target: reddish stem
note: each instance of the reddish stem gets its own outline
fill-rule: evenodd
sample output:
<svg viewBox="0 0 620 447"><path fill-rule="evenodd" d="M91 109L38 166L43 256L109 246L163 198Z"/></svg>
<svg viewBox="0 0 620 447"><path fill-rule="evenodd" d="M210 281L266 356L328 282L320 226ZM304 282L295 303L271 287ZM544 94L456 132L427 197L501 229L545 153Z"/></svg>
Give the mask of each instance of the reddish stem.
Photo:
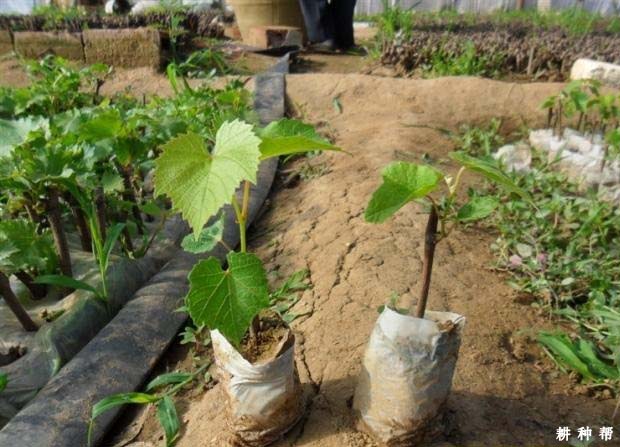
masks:
<svg viewBox="0 0 620 447"><path fill-rule="evenodd" d="M11 311L12 311L22 326L26 331L38 331L38 325L34 322L18 300L11 288L9 278L4 273L0 272L0 292Z"/></svg>
<svg viewBox="0 0 620 447"><path fill-rule="evenodd" d="M427 303L430 285L435 249L437 241L438 214L434 205L433 204L427 223L425 234L424 259L423 270L423 281L420 295L420 299L417 305L416 314L417 318L424 318L425 311Z"/></svg>

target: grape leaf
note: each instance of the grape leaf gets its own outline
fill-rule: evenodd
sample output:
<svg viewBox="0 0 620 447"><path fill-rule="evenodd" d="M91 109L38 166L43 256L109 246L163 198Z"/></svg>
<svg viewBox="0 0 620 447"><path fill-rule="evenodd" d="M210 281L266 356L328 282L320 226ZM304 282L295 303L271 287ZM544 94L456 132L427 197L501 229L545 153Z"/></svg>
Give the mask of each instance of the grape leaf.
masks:
<svg viewBox="0 0 620 447"><path fill-rule="evenodd" d="M314 127L296 120L288 119L281 120L272 122L263 129L259 130L259 135L262 140L260 145L261 159L306 152L316 150L329 150L340 151L342 149L333 145L323 138L315 131Z"/></svg>
<svg viewBox="0 0 620 447"><path fill-rule="evenodd" d="M108 109L89 117L87 121L81 124L78 132L81 140L96 142L103 139L116 137L122 127L122 121L119 110L114 109Z"/></svg>
<svg viewBox="0 0 620 447"><path fill-rule="evenodd" d="M242 339L252 320L260 311L270 305L268 286L265 270L259 258L250 253L240 253L230 252L227 257L228 263L228 270L222 271L219 261L212 257L195 265L189 275L190 290L186 298L186 303L191 317L197 325L205 325L212 329L217 329L231 342L238 345Z"/></svg>
<svg viewBox="0 0 620 447"><path fill-rule="evenodd" d="M365 218L367 222L379 223L383 222L410 201L424 197L436 188L443 176L440 172L429 166L410 163L400 161L392 163L385 167L382 173L383 183L373 194L365 213Z"/></svg>
<svg viewBox="0 0 620 447"><path fill-rule="evenodd" d="M30 132L38 128L43 124L47 122L45 119L33 117L28 117L15 120L8 120L0 119L0 156L9 155L13 146L20 144L24 141Z"/></svg>
<svg viewBox="0 0 620 447"><path fill-rule="evenodd" d="M56 265L57 259L54 249L52 237L49 231L45 231L41 234L38 234L36 225L24 219L15 219L11 220L5 220L0 222L0 241L3 248L0 262L3 266L4 272L11 272L21 270L28 270L33 269L41 272L52 271ZM10 252L10 247L14 247L16 251Z"/></svg>
<svg viewBox="0 0 620 447"><path fill-rule="evenodd" d="M182 247L185 251L196 254L203 253L213 249L223 236L224 224L224 213L221 213L221 216L211 225L205 228L203 228L200 234L197 238L194 234L187 235L183 240L181 244Z"/></svg>
<svg viewBox="0 0 620 447"><path fill-rule="evenodd" d="M523 199L531 203L532 203L531 195L517 185L495 164L490 161L479 159L468 155L462 152L453 152L449 154L451 158L467 168L482 175L489 180L505 189L506 191L517 194Z"/></svg>
<svg viewBox="0 0 620 447"><path fill-rule="evenodd" d="M174 209L181 212L197 236L210 217L216 214L223 205L229 203L238 185L244 180L255 183L259 162L260 153L259 149L260 139L254 134L250 125L235 119L231 122L226 122L219 128L213 153L209 153L201 136L191 133L181 135L173 139L163 146L163 152L156 161L155 176L155 189L158 194L167 194L172 201Z"/></svg>
<svg viewBox="0 0 620 447"><path fill-rule="evenodd" d="M475 197L465 204L458 210L457 217L459 221L466 222L471 222L482 219L488 216L496 209L500 202L496 198L489 196L485 197Z"/></svg>
<svg viewBox="0 0 620 447"><path fill-rule="evenodd" d="M105 171L101 178L101 182L104 192L108 194L114 192L119 192L124 189L124 185L122 177L118 174L110 171Z"/></svg>

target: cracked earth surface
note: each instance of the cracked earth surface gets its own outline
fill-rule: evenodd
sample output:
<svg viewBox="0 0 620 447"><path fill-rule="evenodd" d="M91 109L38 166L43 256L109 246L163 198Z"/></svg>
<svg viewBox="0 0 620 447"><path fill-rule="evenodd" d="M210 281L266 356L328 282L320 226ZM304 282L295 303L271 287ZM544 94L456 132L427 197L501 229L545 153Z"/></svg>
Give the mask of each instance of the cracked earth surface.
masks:
<svg viewBox="0 0 620 447"><path fill-rule="evenodd" d="M352 155L331 153L307 161L324 167L322 176L287 187L274 188L268 210L253 228L250 246L281 279L302 268L309 269L313 288L304 292L294 311L309 314L291 324L297 336L296 361L309 403L305 418L276 446L367 447L375 445L369 437L356 431L350 407L362 354L378 314L376 309L394 292L412 301L419 287L425 217L416 206L408 206L384 225L366 224L362 214L371 194L380 182L380 168L394 159L418 160L425 153L448 173L457 170L446 158L454 144L440 129L457 130L462 123L482 124L494 117L502 118L506 132L525 124L533 127L545 123L539 102L563 86L559 84L515 84L472 78L444 78L432 80L391 79L360 75L329 75L292 75L287 78L291 107L326 133ZM557 426L597 426L609 421L615 402L586 396L569 378L558 374L533 340L537 331L555 324L530 306L520 304L502 276L489 269L493 259L488 247L494 235L475 227L455 232L438 246L428 307L434 310L447 310L466 315L467 321L447 413L448 424L444 436L432 445L554 445ZM178 447L224 446L225 423L223 395L218 385L204 394L181 398L183 431ZM162 433L151 416L138 439L158 443ZM342 105L341 113L332 103L336 96Z"/></svg>

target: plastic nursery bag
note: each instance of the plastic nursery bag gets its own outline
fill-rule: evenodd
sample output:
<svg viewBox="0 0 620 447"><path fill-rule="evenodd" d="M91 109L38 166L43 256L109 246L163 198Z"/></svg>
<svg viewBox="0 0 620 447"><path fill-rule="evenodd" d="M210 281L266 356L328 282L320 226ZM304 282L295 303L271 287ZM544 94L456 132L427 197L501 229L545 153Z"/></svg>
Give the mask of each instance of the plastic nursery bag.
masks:
<svg viewBox="0 0 620 447"><path fill-rule="evenodd" d="M224 389L227 400L227 423L232 433L231 444L237 446L262 447L274 442L294 426L303 414L303 397L300 383L294 360L294 350L295 338L291 331L279 344L275 358L254 364L247 361L226 339L219 331L215 330L211 334L217 368L216 374Z"/></svg>
<svg viewBox="0 0 620 447"><path fill-rule="evenodd" d="M440 428L441 411L450 390L460 343L460 334L465 322L465 317L453 313L427 311L424 319L400 314L386 307L378 319L369 341L363 360L362 369L355 393L354 410L358 413L360 429L369 433L388 446L403 446L422 445L423 440L434 435L433 431Z"/></svg>

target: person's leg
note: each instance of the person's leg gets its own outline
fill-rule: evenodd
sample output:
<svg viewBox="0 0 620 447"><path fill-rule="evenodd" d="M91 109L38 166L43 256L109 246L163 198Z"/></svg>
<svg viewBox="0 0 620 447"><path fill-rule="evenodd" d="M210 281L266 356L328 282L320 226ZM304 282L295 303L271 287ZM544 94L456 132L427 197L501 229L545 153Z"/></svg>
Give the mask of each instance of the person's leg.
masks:
<svg viewBox="0 0 620 447"><path fill-rule="evenodd" d="M332 14L327 0L299 0L309 40L314 43L320 43L330 41L334 41L335 37L334 22Z"/></svg>
<svg viewBox="0 0 620 447"><path fill-rule="evenodd" d="M336 46L342 49L347 49L354 46L354 34L353 25L354 11L356 0L332 0L332 4L334 21Z"/></svg>

